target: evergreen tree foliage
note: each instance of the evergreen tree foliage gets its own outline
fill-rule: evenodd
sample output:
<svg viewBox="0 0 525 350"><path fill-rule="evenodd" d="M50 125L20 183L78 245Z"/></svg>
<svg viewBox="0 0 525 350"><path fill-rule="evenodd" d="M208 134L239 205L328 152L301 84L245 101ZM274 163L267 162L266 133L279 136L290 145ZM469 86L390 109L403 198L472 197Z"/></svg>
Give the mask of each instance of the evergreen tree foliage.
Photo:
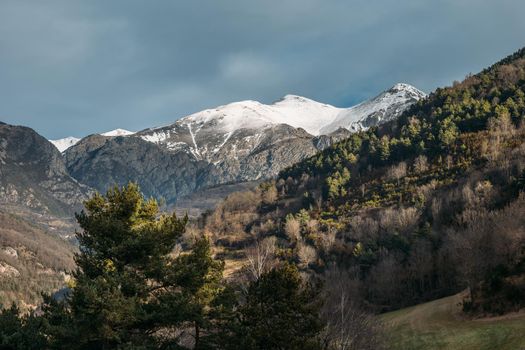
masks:
<svg viewBox="0 0 525 350"><path fill-rule="evenodd" d="M40 332L42 320L31 313L31 314L23 316L16 305L12 305L10 308L2 310L0 313L0 349L11 350L32 350L43 349L46 344L46 340Z"/></svg>
<svg viewBox="0 0 525 350"><path fill-rule="evenodd" d="M184 230L187 218L179 219L174 215L160 214L156 201L144 199L136 185L130 184L123 188L113 188L104 196L96 194L85 203L85 210L76 216L82 231L77 234L81 251L75 256L78 267L74 275L75 279L70 298L62 308L59 303L48 303L46 310L50 334L54 346L60 347L68 344L68 348L89 349L104 349L178 347L184 342L183 334L194 333L194 343L198 346L201 331L210 325L209 317L213 312L212 304L223 288L221 283L223 263L212 259L209 242L205 238L198 240L189 252L174 256L173 251Z"/></svg>
<svg viewBox="0 0 525 350"><path fill-rule="evenodd" d="M264 274L257 280L251 283L248 289L245 302L239 307L238 316L231 327L233 331L230 335L230 344L225 348L232 349L269 349L280 349L298 350L300 349L320 349L319 336L323 328L319 313L321 304L319 300L319 287L304 282L295 266L287 265L275 268Z"/></svg>

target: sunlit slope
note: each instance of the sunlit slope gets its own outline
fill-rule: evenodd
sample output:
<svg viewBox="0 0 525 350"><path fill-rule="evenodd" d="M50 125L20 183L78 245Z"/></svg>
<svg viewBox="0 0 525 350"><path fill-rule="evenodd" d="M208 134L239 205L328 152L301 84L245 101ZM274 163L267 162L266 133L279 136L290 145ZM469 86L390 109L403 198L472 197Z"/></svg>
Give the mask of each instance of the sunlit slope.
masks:
<svg viewBox="0 0 525 350"><path fill-rule="evenodd" d="M413 349L482 350L516 350L525 349L525 312L498 317L472 320L465 318L461 313L460 303L463 297L459 294L386 314L382 317L389 331L391 349L399 349L408 350Z"/></svg>

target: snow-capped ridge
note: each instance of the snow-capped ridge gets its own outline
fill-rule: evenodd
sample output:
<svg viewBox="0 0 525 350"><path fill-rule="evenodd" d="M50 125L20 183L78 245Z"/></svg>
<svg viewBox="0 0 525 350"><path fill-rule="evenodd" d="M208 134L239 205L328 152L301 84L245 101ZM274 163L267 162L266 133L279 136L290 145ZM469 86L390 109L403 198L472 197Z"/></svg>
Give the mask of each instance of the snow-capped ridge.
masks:
<svg viewBox="0 0 525 350"><path fill-rule="evenodd" d="M396 91L404 91L415 94L415 95L419 95L423 97L427 95L426 94L420 90L409 84L405 83L397 83L388 90L387 91L395 92Z"/></svg>
<svg viewBox="0 0 525 350"><path fill-rule="evenodd" d="M306 97L292 94L287 94L273 103L272 104L272 105L276 105L286 103L291 103L289 102L296 103L307 103L324 104Z"/></svg>
<svg viewBox="0 0 525 350"><path fill-rule="evenodd" d="M321 128L320 134L328 134L342 127L352 131L365 130L371 126L380 124L396 118L402 113L411 105L427 95L418 89L406 83L397 83L389 89L383 92L371 99L349 108L342 110L340 114L330 123Z"/></svg>
<svg viewBox="0 0 525 350"><path fill-rule="evenodd" d="M82 139L70 136L65 138L54 140L49 140L61 153L65 151L79 142ZM107 137L126 136L132 135L136 133L123 129L118 128L113 130L98 134Z"/></svg>
<svg viewBox="0 0 525 350"><path fill-rule="evenodd" d="M123 129L118 128L116 129L102 133L99 135L112 137L121 136L127 136L135 134L135 132L130 131Z"/></svg>
<svg viewBox="0 0 525 350"><path fill-rule="evenodd" d="M70 136L62 139L53 140L49 140L61 153L63 152L80 141L82 139Z"/></svg>
<svg viewBox="0 0 525 350"><path fill-rule="evenodd" d="M414 103L427 95L414 87L405 83L398 83L370 99L349 108L342 108L319 102L303 96L288 94L268 105L254 100L243 100L207 109L185 116L166 126L148 128L138 132L133 132L122 129L117 129L98 134L107 137L126 136L139 137L148 142L154 143L172 152L185 152L197 160L203 160L216 165L230 160L244 157L254 151L263 142L276 142L286 140L287 137L310 137L332 134L341 128L354 132L366 129L396 118ZM76 143L78 138L63 146L57 146L62 152Z"/></svg>
<svg viewBox="0 0 525 350"><path fill-rule="evenodd" d="M340 108L313 100L299 95L289 94L270 104L266 104L252 100L245 100L231 103L203 110L184 117L167 126L143 130L135 135L147 141L163 145L169 149L175 151L184 149L199 160L206 159L210 161L222 148L233 147L238 150L237 142L244 142L237 135L260 135L269 128L282 124L286 124L297 129L301 128L311 135L318 136L324 134L329 134L340 128L344 128L350 131L359 131L395 118L412 104L426 95L422 92L407 83L398 83L371 99L349 108Z"/></svg>

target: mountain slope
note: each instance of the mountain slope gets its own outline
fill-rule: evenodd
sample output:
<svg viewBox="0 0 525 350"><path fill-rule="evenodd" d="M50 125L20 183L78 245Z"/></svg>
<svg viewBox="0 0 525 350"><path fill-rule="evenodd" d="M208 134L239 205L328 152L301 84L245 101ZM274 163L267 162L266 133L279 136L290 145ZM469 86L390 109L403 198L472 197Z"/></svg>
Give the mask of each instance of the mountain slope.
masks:
<svg viewBox="0 0 525 350"><path fill-rule="evenodd" d="M178 196L194 191L201 178L209 166L206 162L198 161L184 152L173 153L159 146L136 137L106 137L98 135L92 135L66 151L65 158L69 173L83 183L104 192L115 184L123 185L131 181L139 183L143 192L148 196L153 196L157 198L164 198L170 203Z"/></svg>
<svg viewBox="0 0 525 350"><path fill-rule="evenodd" d="M523 246L525 237L525 169L525 48L509 58L450 87L439 89L414 105L396 119L365 131L358 132L281 172L276 180L263 183L255 190L230 196L206 217L205 231L214 233L218 248L229 261L228 265L238 266L242 249L269 236L277 237L280 248L287 252L285 260L294 262L310 273L319 273L331 265L346 269L361 292L365 304L378 311L386 311L456 293L468 287L472 292L464 306L466 312L477 315L499 314L525 307L525 257Z"/></svg>
<svg viewBox="0 0 525 350"><path fill-rule="evenodd" d="M0 123L0 202L4 205L18 206L38 212L59 215L70 214L79 207L89 189L69 176L60 153L54 145L31 129L26 127L16 126Z"/></svg>
<svg viewBox="0 0 525 350"><path fill-rule="evenodd" d="M15 302L26 311L26 307L35 308L41 300L41 292L51 293L65 285L67 273L71 272L75 267L73 259L74 246L60 238L54 233L16 215L4 212L3 208L0 212L0 304L6 307ZM70 234L74 230L70 228Z"/></svg>
<svg viewBox="0 0 525 350"><path fill-rule="evenodd" d="M431 350L438 349L461 350L504 350L521 349L525 347L525 313L518 313L506 316L480 319L466 319L462 314L460 305L467 293L463 293L382 315L382 319L386 326L390 348L404 350L426 349Z"/></svg>
<svg viewBox="0 0 525 350"><path fill-rule="evenodd" d="M122 185L125 181L132 180L138 181L146 195L162 196L170 204L174 204L179 198L208 187L267 179L276 175L282 170L338 141L350 136L351 132L343 128L337 128L326 135L317 135L322 127L331 124L339 115L351 113L355 118L359 113L349 109L341 109L298 96L288 95L269 106L253 101L243 101L199 112L179 120L168 126L144 130L136 133L118 132L90 136L66 150L64 154L69 172L78 180L101 191L115 183ZM367 122L370 110L381 110L385 119L394 118L417 99L400 91L418 90L407 85L399 85L394 96L392 89L365 104L371 108L363 109L362 124L367 126L382 122L381 118ZM145 155L145 149L152 153L154 148L156 155Z"/></svg>
<svg viewBox="0 0 525 350"><path fill-rule="evenodd" d="M83 139L64 153L64 157L69 173L82 183L102 191L115 184L122 185L130 181L137 181L147 196L162 197L170 204L174 204L177 199L204 188L225 184L245 182L275 175L284 167L289 166L302 159L313 154L327 145L348 136L349 132L341 132L319 139L307 134L304 130L285 125L278 125L269 128L256 139L246 135L246 130L238 130L231 135L238 141L220 150L221 161L217 162L196 159L191 152L175 151L160 144L154 144L136 136L120 137L109 137L98 135L92 135Z"/></svg>
<svg viewBox="0 0 525 350"><path fill-rule="evenodd" d="M399 83L376 97L339 113L335 119L329 124L324 126L320 129L320 133L325 134L330 133L342 127L352 131L356 131L365 130L372 126L376 126L394 119L400 115L413 104L426 96L426 94L410 85Z"/></svg>
<svg viewBox="0 0 525 350"><path fill-rule="evenodd" d="M0 303L5 307L14 302L25 311L35 308L42 299L41 292L52 292L64 286L67 273L74 269L73 253L74 249L73 244L69 243L75 230L72 220L74 212L80 210L83 202L91 190L87 187L80 184L68 174L62 156L55 146L30 128L0 123Z"/></svg>

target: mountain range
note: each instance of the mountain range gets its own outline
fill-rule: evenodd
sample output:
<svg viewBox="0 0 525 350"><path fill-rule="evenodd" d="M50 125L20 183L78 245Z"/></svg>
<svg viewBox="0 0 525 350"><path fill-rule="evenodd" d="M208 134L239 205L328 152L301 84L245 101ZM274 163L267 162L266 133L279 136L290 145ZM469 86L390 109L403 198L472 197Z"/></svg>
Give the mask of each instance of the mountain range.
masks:
<svg viewBox="0 0 525 350"><path fill-rule="evenodd" d="M350 108L339 108L296 95L287 95L270 105L250 100L237 102L198 112L182 118L167 126L151 128L136 132L119 129L104 133L90 135L79 140L71 138L50 141L61 151L69 174L81 183L103 192L111 185L116 183L121 185L129 181L137 181L147 196L163 197L169 205L174 205L178 199L206 188L266 179L276 175L280 171L342 139L346 138L353 132L375 126L395 118L426 94L408 84L397 84L373 98ZM228 186L232 191L236 187Z"/></svg>
<svg viewBox="0 0 525 350"><path fill-rule="evenodd" d="M119 129L79 138L72 137L48 141L29 128L4 124L0 126L1 139L0 144L0 202L37 212L66 216L81 207L81 203L92 190L104 192L114 184L122 185L130 181L137 181L145 195L164 199L167 205L176 207L177 201L184 198L206 198L206 189L214 188L213 193L221 195L208 203L210 207L227 194L252 183L273 177L286 168L349 136L353 132L381 124L395 118L426 95L408 84L397 84L376 97L349 108L339 108L296 95L287 95L272 104L265 104L251 100L232 103L203 111L184 117L167 126L151 128L136 132ZM180 201L191 210L192 200ZM199 192L196 197L190 195Z"/></svg>

